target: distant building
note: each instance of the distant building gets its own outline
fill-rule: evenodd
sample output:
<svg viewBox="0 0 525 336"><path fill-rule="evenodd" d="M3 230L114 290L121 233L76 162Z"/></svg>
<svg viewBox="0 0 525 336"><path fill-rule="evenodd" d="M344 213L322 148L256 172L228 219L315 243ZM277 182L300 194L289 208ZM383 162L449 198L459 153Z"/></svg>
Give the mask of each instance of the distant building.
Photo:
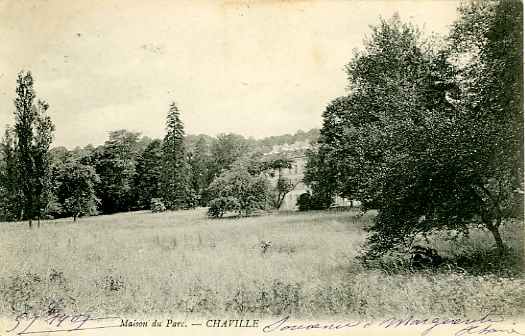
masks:
<svg viewBox="0 0 525 336"><path fill-rule="evenodd" d="M297 200L300 195L307 192L308 188L302 181L304 177L304 171L307 161L306 152L310 147L308 142L298 142L293 144L274 145L269 155L272 154L282 153L288 158L293 159L292 168L290 169L284 169L282 172L282 177L286 177L292 181L292 183L297 184L294 189L287 194L280 209L286 209L290 210L297 209ZM277 182L278 176L277 174L272 180L272 184L275 186Z"/></svg>
<svg viewBox="0 0 525 336"><path fill-rule="evenodd" d="M309 142L298 142L293 144L274 145L271 152L266 155L268 155L280 153L293 160L292 167L291 169L284 169L282 172L282 177L286 177L292 181L292 183L297 184L294 189L287 194L280 209L287 210L298 210L297 201L300 195L307 192L309 190L307 186L303 181L305 168L307 163L307 158L306 153L310 146ZM361 202L346 200L348 199L337 196L334 199L334 206L359 206ZM278 175L276 174L274 178L271 181L274 186L277 184Z"/></svg>

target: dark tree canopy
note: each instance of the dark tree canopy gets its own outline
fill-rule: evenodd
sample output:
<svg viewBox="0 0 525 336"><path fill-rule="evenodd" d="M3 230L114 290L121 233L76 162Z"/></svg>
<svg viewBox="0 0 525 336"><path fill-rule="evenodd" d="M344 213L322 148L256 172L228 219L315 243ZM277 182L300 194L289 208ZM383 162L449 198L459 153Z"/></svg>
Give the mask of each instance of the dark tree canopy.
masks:
<svg viewBox="0 0 525 336"><path fill-rule="evenodd" d="M112 213L132 210L136 205L134 188L136 173L137 158L140 152L140 133L123 130L119 130L110 132L109 138L104 145L94 150L89 159L100 177L100 182L97 187L97 195L100 200L101 209L103 213Z"/></svg>
<svg viewBox="0 0 525 336"><path fill-rule="evenodd" d="M162 148L162 144L161 140L157 139L151 142L137 159L136 173L136 186L137 200L138 204L141 209L149 209L152 198L160 198L160 182L162 170L163 155Z"/></svg>
<svg viewBox="0 0 525 336"><path fill-rule="evenodd" d="M195 190L198 198L202 201L205 189L209 186L209 176L212 162L210 150L210 146L211 138L209 141L205 136L201 136L196 143L194 149L188 153L189 163L191 171L191 181L193 190Z"/></svg>
<svg viewBox="0 0 525 336"><path fill-rule="evenodd" d="M499 228L505 218L523 216L523 143L523 5L521 1L473 2L462 5L459 9L460 18L453 27L451 34L452 49L457 59L468 59L468 62L458 62L459 74L463 79L461 99L459 105L464 116L470 117L463 119L466 138L461 145L466 150L465 157L468 166L463 169L470 176L470 185L475 202L478 219L494 234L498 248L502 250L504 246L499 233Z"/></svg>

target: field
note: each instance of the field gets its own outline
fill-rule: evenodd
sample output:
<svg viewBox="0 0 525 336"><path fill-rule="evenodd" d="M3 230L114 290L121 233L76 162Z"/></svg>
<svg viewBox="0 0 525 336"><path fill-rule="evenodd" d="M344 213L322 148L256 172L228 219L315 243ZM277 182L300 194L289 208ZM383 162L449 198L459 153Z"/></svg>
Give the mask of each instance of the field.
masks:
<svg viewBox="0 0 525 336"><path fill-rule="evenodd" d="M75 224L71 219L44 221L41 228L29 230L26 223L1 223L0 292L0 316L14 316L25 311L44 312L59 299L63 299L63 310L72 314L86 312L96 315L113 314L132 317L181 315L263 317L290 315L302 318L349 316L354 317L373 316L477 316L491 312L522 317L525 312L525 281L523 277L523 223L513 222L504 227L503 234L507 244L513 248L504 270L499 269L490 253L491 236L481 230L453 243L435 241L443 255L460 255L470 263L430 270L411 270L397 266L365 266L355 258L362 247L366 234L363 228L371 223L374 214L357 215L357 211L281 212L259 217L212 220L206 218L204 209L159 213L137 212L79 219Z"/></svg>

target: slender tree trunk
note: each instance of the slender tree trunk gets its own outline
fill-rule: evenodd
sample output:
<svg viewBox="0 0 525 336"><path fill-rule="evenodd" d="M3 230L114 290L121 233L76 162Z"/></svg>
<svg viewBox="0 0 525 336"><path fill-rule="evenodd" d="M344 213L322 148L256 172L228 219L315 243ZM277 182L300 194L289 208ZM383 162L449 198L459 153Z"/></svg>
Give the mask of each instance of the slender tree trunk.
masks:
<svg viewBox="0 0 525 336"><path fill-rule="evenodd" d="M29 218L29 227L31 230L32 226L32 220L33 219Z"/></svg>
<svg viewBox="0 0 525 336"><path fill-rule="evenodd" d="M38 216L37 220L38 226L36 227L40 228L40 216Z"/></svg>
<svg viewBox="0 0 525 336"><path fill-rule="evenodd" d="M506 249L499 232L499 228L502 221L502 217L500 204L499 197L495 198L487 188L482 184L480 184L480 189L484 192L484 196L490 200L492 206L495 211L495 224L492 219L488 219L484 217L483 212L482 213L482 220L486 226L493 235L495 240L497 249L500 255L503 255ZM501 192L501 183L499 183L500 187Z"/></svg>
<svg viewBox="0 0 525 336"><path fill-rule="evenodd" d="M501 220L498 220L496 225L495 225L491 222L492 223L487 223L487 227L492 234L493 234L496 244L497 249L500 255L502 255L506 249L499 232L499 227L501 223Z"/></svg>
<svg viewBox="0 0 525 336"><path fill-rule="evenodd" d="M286 195L285 193L284 195L278 194L277 209L278 211L282 205L284 201L284 199Z"/></svg>

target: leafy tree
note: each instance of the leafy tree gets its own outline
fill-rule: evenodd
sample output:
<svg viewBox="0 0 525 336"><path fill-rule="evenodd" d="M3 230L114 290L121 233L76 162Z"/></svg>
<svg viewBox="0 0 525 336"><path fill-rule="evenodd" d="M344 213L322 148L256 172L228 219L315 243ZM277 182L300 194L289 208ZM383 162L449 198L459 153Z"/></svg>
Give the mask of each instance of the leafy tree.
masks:
<svg viewBox="0 0 525 336"><path fill-rule="evenodd" d="M451 41L461 81L462 95L458 103L464 117L459 121L465 124L464 138L461 144L466 152L460 159L469 163L463 170L469 178L469 189L473 199L472 204L478 221L493 234L499 251L506 250L498 230L505 219L511 217L523 217L523 143L523 3L519 1L492 1L478 2L472 1L459 7L459 19L454 25L451 32Z"/></svg>
<svg viewBox="0 0 525 336"><path fill-rule="evenodd" d="M31 72L19 72L16 91L18 97L14 99L15 111L15 124L14 129L17 139L17 146L16 151L19 170L19 186L23 195L23 218L28 219L30 229L32 225L32 220L35 216L39 219L45 212L51 198L49 191L49 182L50 176L48 151L53 138L52 133L55 129L49 117L45 113L49 107L47 103L39 100L37 104L33 103L36 96L33 86L33 80Z"/></svg>
<svg viewBox="0 0 525 336"><path fill-rule="evenodd" d="M58 180L59 184L58 193L58 198L66 214L72 215L75 222L78 216L97 214L97 205L100 201L96 196L95 189L95 185L101 181L94 168L74 161L70 161L61 166Z"/></svg>
<svg viewBox="0 0 525 336"><path fill-rule="evenodd" d="M184 141L184 131L183 124L180 119L180 113L175 103L171 103L167 118L166 127L166 134L162 146L164 160L162 168L161 181L161 196L167 208L173 210L184 209L194 206L194 193L191 187L191 182L190 169L185 152Z"/></svg>
<svg viewBox="0 0 525 336"><path fill-rule="evenodd" d="M232 133L229 134L221 134L217 135L216 140L213 142L211 151L212 161L209 171L209 182L221 174L223 170L229 170L232 164L244 156L248 155L252 151L246 140L243 136Z"/></svg>
<svg viewBox="0 0 525 336"><path fill-rule="evenodd" d="M211 197L209 215L214 218L221 217L225 212L234 211L246 216L258 211L263 211L267 209L269 201L269 182L265 174L252 175L249 171L247 164L245 160L240 160L233 164L231 168L215 178L208 188L208 193Z"/></svg>
<svg viewBox="0 0 525 336"><path fill-rule="evenodd" d="M354 175L344 173L349 171L348 162L351 158L347 152L350 146L344 146L340 144L345 139L342 134L330 134L334 125L329 125L330 113L326 112L322 115L326 118L324 122L323 134L319 140L319 145L315 145L311 149L307 151L307 161L303 179L311 191L308 195L303 196L302 203L302 210L327 209L332 205L334 196L338 194L345 194L353 189L342 188L341 183L344 181L350 181ZM331 139L338 139L335 145L331 143ZM315 208L312 198L317 200ZM335 138L340 136L342 138Z"/></svg>
<svg viewBox="0 0 525 336"><path fill-rule="evenodd" d="M379 27L374 28L372 38L367 41L367 52L357 57L347 67L350 81L356 93L349 98L351 107L348 118L353 120L347 130L351 135L346 142L355 144L350 149L354 154L348 165L349 172L362 173L357 179L350 179L345 183L349 193L357 194L367 208L377 208L379 212L369 240L370 256L376 256L398 245L410 245L417 235L430 233L437 229L453 229L466 231L472 217L471 196L468 191L469 178L464 175L456 157L463 148L456 142L464 129L457 124L458 112L453 103L457 95L457 86L451 66L447 62L448 55L446 50L438 50L432 41L426 44L420 40L418 30L402 23L395 17L389 22L382 21Z"/></svg>
<svg viewBox="0 0 525 336"><path fill-rule="evenodd" d="M163 156L161 140L156 139L151 142L137 160L136 173L137 171L136 180L136 190L139 207L143 209L150 208L152 199L160 198L160 182L162 170Z"/></svg>
<svg viewBox="0 0 525 336"><path fill-rule="evenodd" d="M282 205L286 195L290 192L293 191L300 181L294 182L290 180L291 179L285 177L279 176L275 187L275 191L276 193L274 201L274 206L279 210Z"/></svg>
<svg viewBox="0 0 525 336"><path fill-rule="evenodd" d="M457 25L456 43L463 36L478 43L474 53L459 55L434 39L422 40L416 27L402 23L397 16L388 21L382 20L365 43L365 51L356 53L346 68L350 83L348 96L334 100L326 109L318 149L309 165L308 180L328 186L326 192L362 200L365 209L379 209L368 242L368 257L376 257L397 246L409 246L417 235L425 235L441 229L453 229L465 232L473 225L478 224L492 231L499 251L505 250L498 229L502 219L512 213L503 211L516 207L523 189L523 153L522 70L508 74L506 69L513 65L516 71L522 59L521 36L521 5L500 3L483 12L486 22L465 14ZM468 65L459 74L450 63L455 57ZM470 30L469 26L481 21L490 23L480 32ZM502 52L489 52L491 38ZM506 140L504 128L511 134ZM503 29L504 33L490 33ZM478 1L469 6L479 6Z"/></svg>
<svg viewBox="0 0 525 336"><path fill-rule="evenodd" d="M97 186L97 195L101 202L101 208L103 213L112 213L124 211L130 211L136 207L136 196L134 188L135 184L137 158L140 152L140 142L139 144L140 133L123 130L119 130L110 132L109 138L104 145L93 151L89 158L82 160L89 165L95 166L96 171L100 178L100 182Z"/></svg>
<svg viewBox="0 0 525 336"><path fill-rule="evenodd" d="M55 147L51 148L49 152L51 160L51 164L54 168L59 166L65 163L73 156L71 152L65 147L63 146L58 146L60 147Z"/></svg>
<svg viewBox="0 0 525 336"><path fill-rule="evenodd" d="M455 87L450 75L450 68L445 62L447 55L420 40L420 32L413 26L404 24L396 14L391 20L382 20L378 26L372 28L372 36L365 41L365 52L355 52L353 59L346 68L350 83L348 96L335 99L323 113L324 121L318 146L309 156L306 177L316 197L329 200L334 194L363 201L365 209L374 208L379 210L369 243L371 255L381 254L396 245L409 242L416 234L436 227L438 220L430 226L429 222L435 219L434 206L448 197L435 200L436 175L433 139L442 133L436 126L448 125L447 121L454 115L453 105L448 102L447 96L453 95Z"/></svg>
<svg viewBox="0 0 525 336"><path fill-rule="evenodd" d="M34 153L35 171L37 178L36 190L37 200L37 215L39 220L54 210L56 206L56 196L54 193L54 187L52 183L52 158L49 152L53 138L52 133L55 128L49 116L45 115L45 113L49 107L47 103L38 100L37 107L37 117L35 121L35 128L36 132L34 140Z"/></svg>

